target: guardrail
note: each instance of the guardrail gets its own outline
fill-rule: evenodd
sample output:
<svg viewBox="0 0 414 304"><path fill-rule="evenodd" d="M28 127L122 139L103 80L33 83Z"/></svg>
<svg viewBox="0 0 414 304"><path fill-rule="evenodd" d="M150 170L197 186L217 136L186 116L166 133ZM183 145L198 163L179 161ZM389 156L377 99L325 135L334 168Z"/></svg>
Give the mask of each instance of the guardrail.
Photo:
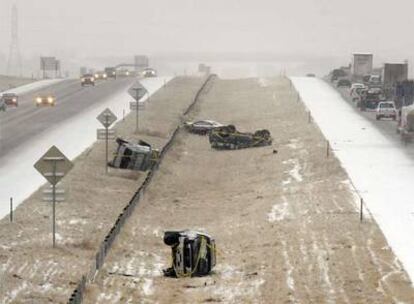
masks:
<svg viewBox="0 0 414 304"><path fill-rule="evenodd" d="M119 216L99 247L99 249L95 256L95 260L92 265L89 271L86 275L83 275L76 288L71 295L67 304L81 304L83 300L84 292L88 283L94 282L96 276L104 264L105 259L115 240L127 220L132 214L135 208L141 200L155 173L158 169L160 164L168 151L171 147L181 128L179 125L172 134L170 138L161 150L158 163L148 172L146 178L127 205L123 209ZM205 90L210 82L218 76L214 74L208 76L208 77L196 94L193 101L183 114L186 115L190 112L198 101L201 95Z"/></svg>

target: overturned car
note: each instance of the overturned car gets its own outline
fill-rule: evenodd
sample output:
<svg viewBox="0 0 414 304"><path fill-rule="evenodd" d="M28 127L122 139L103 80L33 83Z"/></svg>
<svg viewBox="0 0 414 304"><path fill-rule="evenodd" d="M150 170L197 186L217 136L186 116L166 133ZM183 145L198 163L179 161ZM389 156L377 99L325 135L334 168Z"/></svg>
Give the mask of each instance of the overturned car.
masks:
<svg viewBox="0 0 414 304"><path fill-rule="evenodd" d="M184 123L184 126L188 132L194 133L196 134L205 135L209 133L212 130L216 128L224 126L220 123L215 121L209 120L200 120L193 122L189 121Z"/></svg>
<svg viewBox="0 0 414 304"><path fill-rule="evenodd" d="M109 166L115 168L143 171L151 170L158 161L159 157L159 152L157 149L153 149L151 145L141 140L136 144L126 141L118 137L115 141L119 144L113 160L108 163Z"/></svg>
<svg viewBox="0 0 414 304"><path fill-rule="evenodd" d="M256 131L255 133L243 133L236 130L235 126L231 125L222 127L216 128L211 131L209 135L209 140L212 148L219 149L231 149L229 150L248 148L252 147L256 147L267 146L272 144L272 138L269 131L265 129Z"/></svg>
<svg viewBox="0 0 414 304"><path fill-rule="evenodd" d="M164 243L172 248L172 266L163 270L165 276L170 277L196 277L208 275L216 263L216 253L215 240L207 234L196 231L185 230L183 231L167 231L164 235Z"/></svg>

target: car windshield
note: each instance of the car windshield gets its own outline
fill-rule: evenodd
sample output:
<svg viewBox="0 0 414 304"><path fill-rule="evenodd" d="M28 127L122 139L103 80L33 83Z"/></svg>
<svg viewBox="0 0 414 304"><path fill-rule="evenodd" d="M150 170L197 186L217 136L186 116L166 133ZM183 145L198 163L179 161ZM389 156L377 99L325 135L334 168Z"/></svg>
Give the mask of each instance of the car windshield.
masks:
<svg viewBox="0 0 414 304"><path fill-rule="evenodd" d="M391 103L382 103L381 105L380 103L380 108L387 109L393 109L394 107L395 106Z"/></svg>

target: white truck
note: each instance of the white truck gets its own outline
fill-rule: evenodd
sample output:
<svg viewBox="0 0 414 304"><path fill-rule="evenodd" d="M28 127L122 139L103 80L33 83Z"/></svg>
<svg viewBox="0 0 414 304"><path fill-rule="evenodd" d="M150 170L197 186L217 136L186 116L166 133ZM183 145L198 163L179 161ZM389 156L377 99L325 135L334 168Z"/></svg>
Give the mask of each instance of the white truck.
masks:
<svg viewBox="0 0 414 304"><path fill-rule="evenodd" d="M414 105L410 105L401 108L401 111L397 128L397 134L398 132L401 136L402 141L407 142L411 141L414 135Z"/></svg>

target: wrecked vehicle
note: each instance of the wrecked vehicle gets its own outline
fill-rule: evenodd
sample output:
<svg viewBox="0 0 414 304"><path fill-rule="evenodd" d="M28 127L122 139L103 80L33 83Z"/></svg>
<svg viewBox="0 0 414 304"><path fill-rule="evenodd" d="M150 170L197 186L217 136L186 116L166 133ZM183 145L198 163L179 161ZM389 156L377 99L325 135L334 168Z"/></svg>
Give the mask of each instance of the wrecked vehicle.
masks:
<svg viewBox="0 0 414 304"><path fill-rule="evenodd" d="M189 132L202 135L205 135L215 128L221 127L223 126L222 124L215 121L209 120L202 120L194 122L189 121L184 123L184 126Z"/></svg>
<svg viewBox="0 0 414 304"><path fill-rule="evenodd" d="M115 168L135 170L142 171L146 171L152 169L154 165L158 162L159 156L159 151L155 149L152 149L151 145L141 140L136 144L126 141L118 137L115 141L119 144L113 160L108 163L109 166Z"/></svg>
<svg viewBox="0 0 414 304"><path fill-rule="evenodd" d="M163 270L165 276L178 278L183 277L198 277L208 275L216 263L216 253L215 240L207 234L196 231L184 230L186 231L166 231L164 235L164 243L172 248L172 266Z"/></svg>
<svg viewBox="0 0 414 304"><path fill-rule="evenodd" d="M255 133L243 133L236 130L234 125L227 126L216 128L211 131L209 135L209 140L212 148L219 149L231 149L229 150L248 148L252 147L256 147L267 146L272 144L272 139L269 131L265 129L256 131Z"/></svg>

